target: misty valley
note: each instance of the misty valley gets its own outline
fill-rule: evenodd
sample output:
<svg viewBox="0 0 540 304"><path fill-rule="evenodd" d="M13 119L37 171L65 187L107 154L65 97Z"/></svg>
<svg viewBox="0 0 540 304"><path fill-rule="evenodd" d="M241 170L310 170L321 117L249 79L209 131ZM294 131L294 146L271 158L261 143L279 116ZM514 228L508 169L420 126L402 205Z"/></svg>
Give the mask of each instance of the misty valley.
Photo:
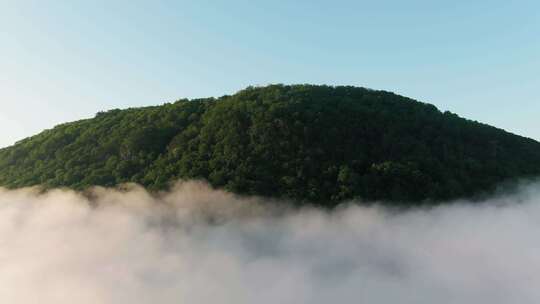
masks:
<svg viewBox="0 0 540 304"><path fill-rule="evenodd" d="M479 303L535 303L539 296L540 250L536 245L540 227L540 187L538 183L523 185L513 194L500 195L481 202L457 201L435 207L414 208L400 211L379 205L364 207L358 202L350 202L331 211L314 207L292 208L289 203L255 197L240 197L230 193L213 189L204 183L190 181L175 184L170 191L154 195L139 186L129 185L121 189L94 188L91 195L63 189L43 192L38 189L0 190L0 245L10 250L0 250L0 296L14 303L72 303L74 298L76 303L303 303L468 303L472 298Z"/></svg>
<svg viewBox="0 0 540 304"><path fill-rule="evenodd" d="M364 1L360 0L296 1L134 1L0 0L0 304L540 304L540 295L540 38L540 1Z"/></svg>
<svg viewBox="0 0 540 304"><path fill-rule="evenodd" d="M184 99L158 106L100 112L93 118L62 124L0 150L0 303L104 303L445 303L538 303L540 296L540 247L535 245L540 231L540 143L393 93L348 86L274 85L248 88L220 98Z"/></svg>

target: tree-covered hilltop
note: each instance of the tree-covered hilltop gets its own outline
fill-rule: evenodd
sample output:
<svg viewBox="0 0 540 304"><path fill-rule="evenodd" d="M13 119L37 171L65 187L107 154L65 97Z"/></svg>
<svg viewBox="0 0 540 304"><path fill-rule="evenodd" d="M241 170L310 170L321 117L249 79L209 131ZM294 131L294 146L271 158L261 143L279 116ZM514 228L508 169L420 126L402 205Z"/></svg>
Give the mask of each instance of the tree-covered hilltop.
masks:
<svg viewBox="0 0 540 304"><path fill-rule="evenodd" d="M343 200L354 198L400 202L414 202L472 196L493 189L499 182L540 175L540 143L487 125L461 118L449 112L441 113L436 107L388 92L347 86L273 85L265 87L250 87L231 96L190 100L185 99L159 106L102 112L92 119L63 124L21 141L11 147L0 150L0 185L12 188L41 184L50 187L64 186L81 189L94 185L112 186L123 182L136 182L153 189L163 189L176 179L206 179L212 186L238 193L287 198L333 205Z"/></svg>

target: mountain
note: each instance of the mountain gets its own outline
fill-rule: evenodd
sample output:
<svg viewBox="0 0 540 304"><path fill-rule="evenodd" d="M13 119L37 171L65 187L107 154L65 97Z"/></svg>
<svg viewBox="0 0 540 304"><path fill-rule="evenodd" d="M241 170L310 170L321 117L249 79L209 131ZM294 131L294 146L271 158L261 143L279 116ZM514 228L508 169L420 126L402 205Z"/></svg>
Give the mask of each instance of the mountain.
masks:
<svg viewBox="0 0 540 304"><path fill-rule="evenodd" d="M231 96L190 100L184 99L158 106L100 112L94 118L63 124L0 150L0 186L15 188L40 184L46 187L66 187L81 189L94 185L111 186L126 182L137 182L153 190L165 189L176 179L205 179L213 186L241 194L250 194L291 199L297 202L307 201L332 206L346 199L382 200L398 204L435 201L473 196L493 190L500 183L540 175L540 143L484 124L462 118L450 112L441 112L434 106L388 92L348 86L271 85L264 87L250 87Z"/></svg>

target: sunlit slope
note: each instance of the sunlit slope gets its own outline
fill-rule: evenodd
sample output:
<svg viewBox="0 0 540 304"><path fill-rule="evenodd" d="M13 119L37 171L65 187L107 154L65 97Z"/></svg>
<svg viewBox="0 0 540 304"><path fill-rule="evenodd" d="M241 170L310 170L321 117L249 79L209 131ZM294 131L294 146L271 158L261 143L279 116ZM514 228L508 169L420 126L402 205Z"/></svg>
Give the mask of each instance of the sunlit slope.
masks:
<svg viewBox="0 0 540 304"><path fill-rule="evenodd" d="M238 193L287 198L333 205L346 199L357 198L405 203L473 196L491 190L501 182L540 175L540 143L487 125L461 118L449 112L441 113L436 107L391 93L360 88L301 85L288 86L273 85L265 87L248 88L233 95L216 98L178 101L160 106L109 111L97 114L95 118L64 124L24 140L11 147L0 150L0 185L12 188L41 184L50 187L64 186L81 189L94 185L111 186L130 181L140 183L153 190L166 188L170 181L178 179L206 179L214 186Z"/></svg>

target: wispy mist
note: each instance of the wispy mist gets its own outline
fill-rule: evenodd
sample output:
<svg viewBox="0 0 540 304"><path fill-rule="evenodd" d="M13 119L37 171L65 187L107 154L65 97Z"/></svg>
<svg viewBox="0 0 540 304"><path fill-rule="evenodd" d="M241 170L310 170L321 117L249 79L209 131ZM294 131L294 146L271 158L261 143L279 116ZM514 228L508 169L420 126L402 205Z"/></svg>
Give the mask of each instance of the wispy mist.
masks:
<svg viewBox="0 0 540 304"><path fill-rule="evenodd" d="M380 207L365 207L349 204L331 212L311 208L293 210L256 198L241 198L211 189L200 183L181 183L171 191L156 197L133 185L121 190L95 189L90 197L69 191L56 190L41 195L37 189L0 190L0 303L86 304L90 303L412 303L540 303L540 184L525 186L519 193L498 197L482 204L462 202L430 209L420 209L397 212Z"/></svg>

